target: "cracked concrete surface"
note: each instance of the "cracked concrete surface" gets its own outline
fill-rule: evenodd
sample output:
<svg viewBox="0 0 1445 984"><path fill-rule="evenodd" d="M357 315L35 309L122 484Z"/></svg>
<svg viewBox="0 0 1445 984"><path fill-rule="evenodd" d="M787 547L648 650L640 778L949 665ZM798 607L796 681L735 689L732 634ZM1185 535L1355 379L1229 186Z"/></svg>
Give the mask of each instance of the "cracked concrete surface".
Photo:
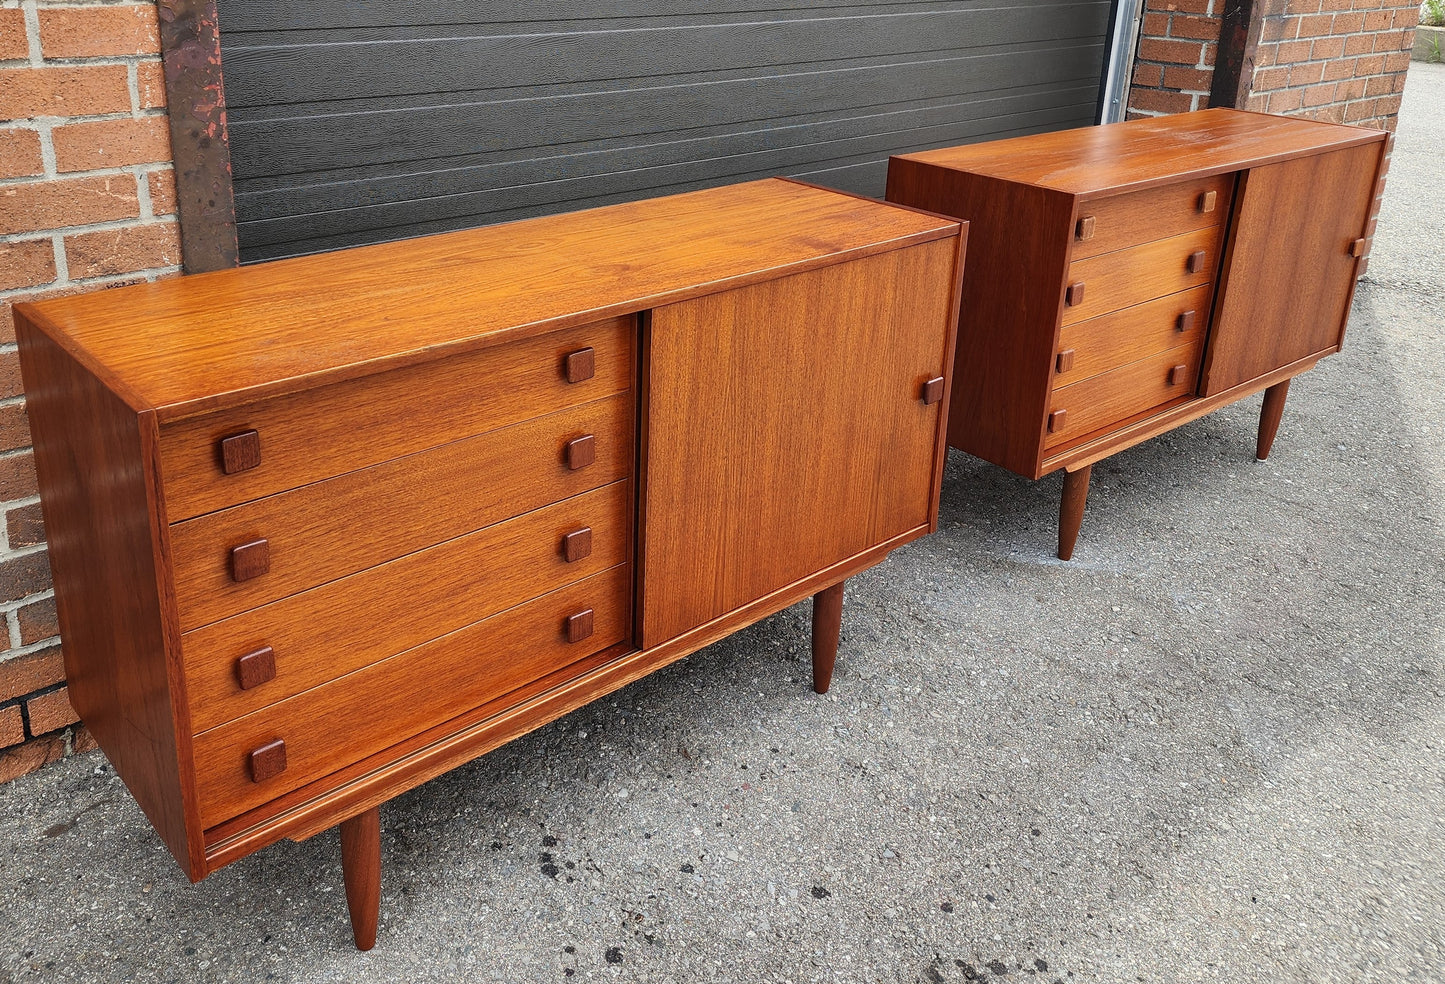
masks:
<svg viewBox="0 0 1445 984"><path fill-rule="evenodd" d="M1445 474L1441 464L1445 259L1441 182L1445 145L1445 66L1413 64L1374 259L1357 298L1346 351L1295 381L1272 459L1252 460L1258 396L1100 464L1074 563L1052 560L1059 476L1035 484L956 453L949 462L940 531L849 583L838 677L826 698L808 691L807 605L795 607L395 801L383 809L383 909L377 949L358 954L349 940L335 834L274 846L190 887L101 755L78 756L0 788L0 981L965 981L1438 981L1445 978Z"/></svg>

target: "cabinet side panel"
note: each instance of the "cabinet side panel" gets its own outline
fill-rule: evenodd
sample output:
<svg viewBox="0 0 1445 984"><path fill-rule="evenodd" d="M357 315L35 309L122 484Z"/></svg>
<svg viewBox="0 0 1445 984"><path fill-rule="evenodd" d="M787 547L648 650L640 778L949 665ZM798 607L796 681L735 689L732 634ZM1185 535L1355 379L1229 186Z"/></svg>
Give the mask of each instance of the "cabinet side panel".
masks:
<svg viewBox="0 0 1445 984"><path fill-rule="evenodd" d="M70 700L172 853L193 879L202 873L186 825L185 793L168 670L163 600L159 588L152 500L147 487L147 470L156 449L144 430L155 428L154 420L131 409L17 310L16 324Z"/></svg>
<svg viewBox="0 0 1445 984"><path fill-rule="evenodd" d="M1074 201L1071 195L893 157L889 166L887 199L968 221L968 254L962 289L950 409L949 444L1016 472L1035 478L1038 469L1064 274L1067 263Z"/></svg>
<svg viewBox="0 0 1445 984"><path fill-rule="evenodd" d="M943 405L923 403L923 383L943 374L958 243L951 238L657 309L653 312L648 406L643 644L649 648L907 532L925 532L931 521L936 443Z"/></svg>
<svg viewBox="0 0 1445 984"><path fill-rule="evenodd" d="M1359 260L1351 252L1351 244L1364 236L1382 145L1381 141L1251 169L1244 176L1205 362L1201 395L1210 396L1307 357L1336 349L1341 344Z"/></svg>

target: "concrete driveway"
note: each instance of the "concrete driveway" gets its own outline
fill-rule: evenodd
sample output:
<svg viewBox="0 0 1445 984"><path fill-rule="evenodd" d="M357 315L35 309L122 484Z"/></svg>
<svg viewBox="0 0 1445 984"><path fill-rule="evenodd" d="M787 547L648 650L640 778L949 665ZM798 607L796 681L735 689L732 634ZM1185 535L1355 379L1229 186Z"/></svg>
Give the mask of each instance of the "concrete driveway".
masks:
<svg viewBox="0 0 1445 984"><path fill-rule="evenodd" d="M1059 476L1034 484L956 453L949 463L940 531L849 583L838 678L827 698L808 691L807 605L801 605L393 802L383 809L384 899L377 949L361 955L349 941L335 835L277 845L190 887L100 755L75 757L0 788L0 981L960 981L1445 981L1445 457L1445 111L1445 66L1413 64L1373 263L1357 297L1346 352L1296 380L1271 461L1253 461L1257 397L1100 464L1074 563L1052 560Z"/></svg>

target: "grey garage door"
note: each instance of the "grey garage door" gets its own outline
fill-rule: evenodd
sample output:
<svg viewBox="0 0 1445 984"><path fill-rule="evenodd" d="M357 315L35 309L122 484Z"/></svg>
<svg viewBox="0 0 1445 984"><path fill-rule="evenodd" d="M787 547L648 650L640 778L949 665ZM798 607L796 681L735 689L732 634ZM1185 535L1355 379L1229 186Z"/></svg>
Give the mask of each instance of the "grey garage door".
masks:
<svg viewBox="0 0 1445 984"><path fill-rule="evenodd" d="M219 0L222 49L242 258L252 261L399 238L782 174L867 194L882 194L887 154L1088 124L1095 120L1110 17L1111 1L975 0L850 5L846 0L511 0L495 3L466 0L309 0L305 3Z"/></svg>

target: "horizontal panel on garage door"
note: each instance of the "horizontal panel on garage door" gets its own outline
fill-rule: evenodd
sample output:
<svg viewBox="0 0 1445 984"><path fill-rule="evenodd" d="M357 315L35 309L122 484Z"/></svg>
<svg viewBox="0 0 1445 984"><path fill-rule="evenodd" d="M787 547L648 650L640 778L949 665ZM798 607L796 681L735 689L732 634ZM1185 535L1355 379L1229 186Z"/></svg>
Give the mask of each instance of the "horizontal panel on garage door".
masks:
<svg viewBox="0 0 1445 984"><path fill-rule="evenodd" d="M291 4L220 0L221 36L242 259L251 261L437 232L781 174L881 196L887 154L1093 123L1108 32L1110 2L903 2L858 6L822 0L645 3L640 0L519 0L498 4L435 0L357 4L335 0Z"/></svg>

